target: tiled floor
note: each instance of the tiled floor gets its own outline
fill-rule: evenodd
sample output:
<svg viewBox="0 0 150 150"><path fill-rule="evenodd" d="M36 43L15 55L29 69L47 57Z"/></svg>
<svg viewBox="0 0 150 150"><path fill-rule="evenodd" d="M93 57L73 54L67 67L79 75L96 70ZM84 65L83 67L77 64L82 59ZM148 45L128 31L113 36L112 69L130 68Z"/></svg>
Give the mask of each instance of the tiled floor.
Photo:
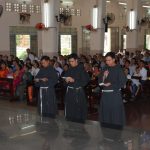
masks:
<svg viewBox="0 0 150 150"><path fill-rule="evenodd" d="M24 104L17 102L11 103L7 101L1 100L0 103L0 150L61 150L150 150L150 132L147 130L139 129L135 129L127 127L122 131L115 130L103 128L100 127L99 122L93 121L89 121L85 124L79 124L65 121L65 120L62 114L54 120L47 118L42 118L36 114L36 108L32 107L29 107ZM140 123L141 127L145 127L145 122L150 121L149 114L150 110L149 109L148 104L146 104L147 107L143 106L137 111L140 113L144 107L145 117L143 116L142 120L143 124ZM132 127L137 126L134 124L139 124L139 116L135 113L133 107L132 109L130 104L127 109L131 111L131 117L129 121L132 122Z"/></svg>
<svg viewBox="0 0 150 150"><path fill-rule="evenodd" d="M135 102L129 103L126 105L125 104L126 111L127 121L127 125L132 127L135 128L141 128L146 130L150 130L150 96L149 99L144 101L145 100L140 100Z"/></svg>

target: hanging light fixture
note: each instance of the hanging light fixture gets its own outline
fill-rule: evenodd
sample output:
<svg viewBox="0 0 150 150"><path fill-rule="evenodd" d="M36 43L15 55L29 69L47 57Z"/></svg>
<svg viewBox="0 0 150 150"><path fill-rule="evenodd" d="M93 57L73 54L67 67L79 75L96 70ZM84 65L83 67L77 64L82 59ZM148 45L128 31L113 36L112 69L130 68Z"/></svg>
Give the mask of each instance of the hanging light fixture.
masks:
<svg viewBox="0 0 150 150"><path fill-rule="evenodd" d="M98 8L96 4L93 8L92 13L92 25L94 29L97 29L98 27Z"/></svg>
<svg viewBox="0 0 150 150"><path fill-rule="evenodd" d="M134 4L133 0L131 0L131 6L132 10L131 8L128 14L128 26L126 27L128 31L133 32L131 31L136 30L138 21L137 20L137 10L136 9L132 9L134 8Z"/></svg>
<svg viewBox="0 0 150 150"><path fill-rule="evenodd" d="M135 30L136 28L136 14L134 10L132 8L129 13L129 26L130 30Z"/></svg>
<svg viewBox="0 0 150 150"><path fill-rule="evenodd" d="M50 26L49 12L49 5L48 0L44 0L44 22L45 28L49 28Z"/></svg>

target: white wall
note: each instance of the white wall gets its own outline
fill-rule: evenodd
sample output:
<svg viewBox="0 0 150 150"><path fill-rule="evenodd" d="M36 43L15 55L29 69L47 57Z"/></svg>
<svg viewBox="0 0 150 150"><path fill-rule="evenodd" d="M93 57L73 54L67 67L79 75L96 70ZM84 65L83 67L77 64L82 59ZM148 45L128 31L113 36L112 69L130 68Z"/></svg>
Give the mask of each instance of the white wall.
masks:
<svg viewBox="0 0 150 150"><path fill-rule="evenodd" d="M9 26L30 26L34 27L37 23L41 22L41 14L39 14L35 13L31 14L30 24L20 24L19 21L19 14L15 12L9 12L5 11L5 2L9 2L14 3L19 1L16 0L1 0L0 3L0 5L3 5L4 9L3 13L0 19L0 53L5 54L9 54L10 50L9 32ZM41 32L38 32L38 49L41 49ZM31 0L31 2L32 4L41 5L41 0Z"/></svg>
<svg viewBox="0 0 150 150"><path fill-rule="evenodd" d="M91 13L92 7L96 4L96 0L75 0L74 3L73 9L74 8L82 9L81 10L81 16L73 16L72 19L72 26L70 27L75 28L77 28L77 30L78 42L77 40L78 46L77 45L78 49L78 53L82 52L82 26L84 26L90 24L91 24ZM66 27L62 25L61 25L61 27Z"/></svg>
<svg viewBox="0 0 150 150"><path fill-rule="evenodd" d="M14 12L6 12L5 9L5 2L18 2L21 0L1 0L0 3L0 5L3 5L4 7L4 12L1 18L0 19L0 53L9 53L10 49L9 34L9 26L32 26L34 27L39 21L40 23L42 19L41 14L35 14L37 13L31 14L30 24L23 24L23 25L19 23L19 14ZM91 11L93 7L96 3L96 0L75 0L73 8L77 8L81 9L81 16L73 16L72 25L71 27L73 28L77 28L78 39L77 44L78 42L78 53L82 52L82 26L84 26L88 24L91 24ZM119 29L120 36L121 38L121 31L122 27L126 25L126 18L125 13L123 8L114 1L110 2L112 3L107 3L107 11L115 14L115 22L109 26L114 27L119 27L120 31ZM148 27L142 27L141 31L139 33L139 37L137 42L140 48L143 47L144 43L144 29ZM41 31L38 31L38 49L42 49L42 35ZM34 4L41 5L41 0L29 0ZM120 44L121 46L121 40L119 40ZM64 27L62 24L61 27Z"/></svg>
<svg viewBox="0 0 150 150"><path fill-rule="evenodd" d="M81 26L84 26L88 24L91 24L91 11L93 7L96 3L96 0L75 0L74 3L75 1L73 8L77 8L81 9L81 16L73 16L72 25L71 27L73 28L77 28L78 34L78 53L82 52L82 30ZM107 7L106 9L108 13L114 13L115 17L115 22L108 27L119 27L119 46L121 49L121 31L123 27L123 26L127 26L127 21L125 9L114 0L113 0L109 3L107 3ZM138 35L139 37L137 43L139 48L143 48L144 46L144 30L148 27L143 27L138 31ZM145 12L143 8L141 6L140 11L141 9L140 13L139 11L140 15L139 19L145 15ZM98 42L96 39L93 41ZM61 27L64 27L62 24ZM139 27L138 28L139 30Z"/></svg>

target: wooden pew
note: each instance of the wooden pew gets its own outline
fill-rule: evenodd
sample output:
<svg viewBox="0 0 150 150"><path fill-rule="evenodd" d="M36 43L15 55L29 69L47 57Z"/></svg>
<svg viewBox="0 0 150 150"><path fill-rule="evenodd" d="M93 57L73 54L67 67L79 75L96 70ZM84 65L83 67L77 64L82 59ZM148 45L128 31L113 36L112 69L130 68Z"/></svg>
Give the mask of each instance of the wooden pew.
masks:
<svg viewBox="0 0 150 150"><path fill-rule="evenodd" d="M3 94L8 93L9 93L9 95L12 99L14 97L13 86L13 78L0 78L0 92L5 93ZM8 86L8 88L4 86L7 84Z"/></svg>

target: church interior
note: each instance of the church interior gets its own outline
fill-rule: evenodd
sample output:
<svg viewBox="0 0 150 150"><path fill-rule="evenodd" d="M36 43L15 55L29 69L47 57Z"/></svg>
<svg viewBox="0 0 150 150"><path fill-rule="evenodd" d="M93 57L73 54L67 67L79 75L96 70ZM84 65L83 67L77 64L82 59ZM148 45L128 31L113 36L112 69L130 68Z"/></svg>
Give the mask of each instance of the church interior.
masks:
<svg viewBox="0 0 150 150"><path fill-rule="evenodd" d="M0 0L0 117L0 150L104 150L150 150L150 0ZM105 118L107 113L113 118L112 107L115 109L116 116L120 116L123 111L125 118L125 122L121 129L102 126L101 123L102 112ZM124 76L108 77L114 67L109 65L107 58L112 58L115 64L119 65ZM66 119L67 114L71 116L73 109L77 116L84 115L84 108L82 111L82 103L85 110L85 120L76 120ZM54 116L44 115L46 112L45 108L56 111ZM106 87L104 81L113 79L111 89ZM115 106L117 92L121 97L121 101L119 101L119 108ZM82 64L75 73L73 63ZM105 104L110 107L105 114L102 110ZM127 78L124 85L117 88L122 81L123 77ZM49 75L46 71L47 65L50 66ZM47 99L53 99L55 104L49 102ZM109 97L109 104L105 103L108 99L103 97ZM115 96L110 96L109 92L113 92ZM100 80L101 75L103 79L101 84ZM41 102L44 98L46 102ZM77 109L76 107L76 101L78 104ZM65 98L69 95L69 99ZM115 54L115 59L112 55Z"/></svg>

